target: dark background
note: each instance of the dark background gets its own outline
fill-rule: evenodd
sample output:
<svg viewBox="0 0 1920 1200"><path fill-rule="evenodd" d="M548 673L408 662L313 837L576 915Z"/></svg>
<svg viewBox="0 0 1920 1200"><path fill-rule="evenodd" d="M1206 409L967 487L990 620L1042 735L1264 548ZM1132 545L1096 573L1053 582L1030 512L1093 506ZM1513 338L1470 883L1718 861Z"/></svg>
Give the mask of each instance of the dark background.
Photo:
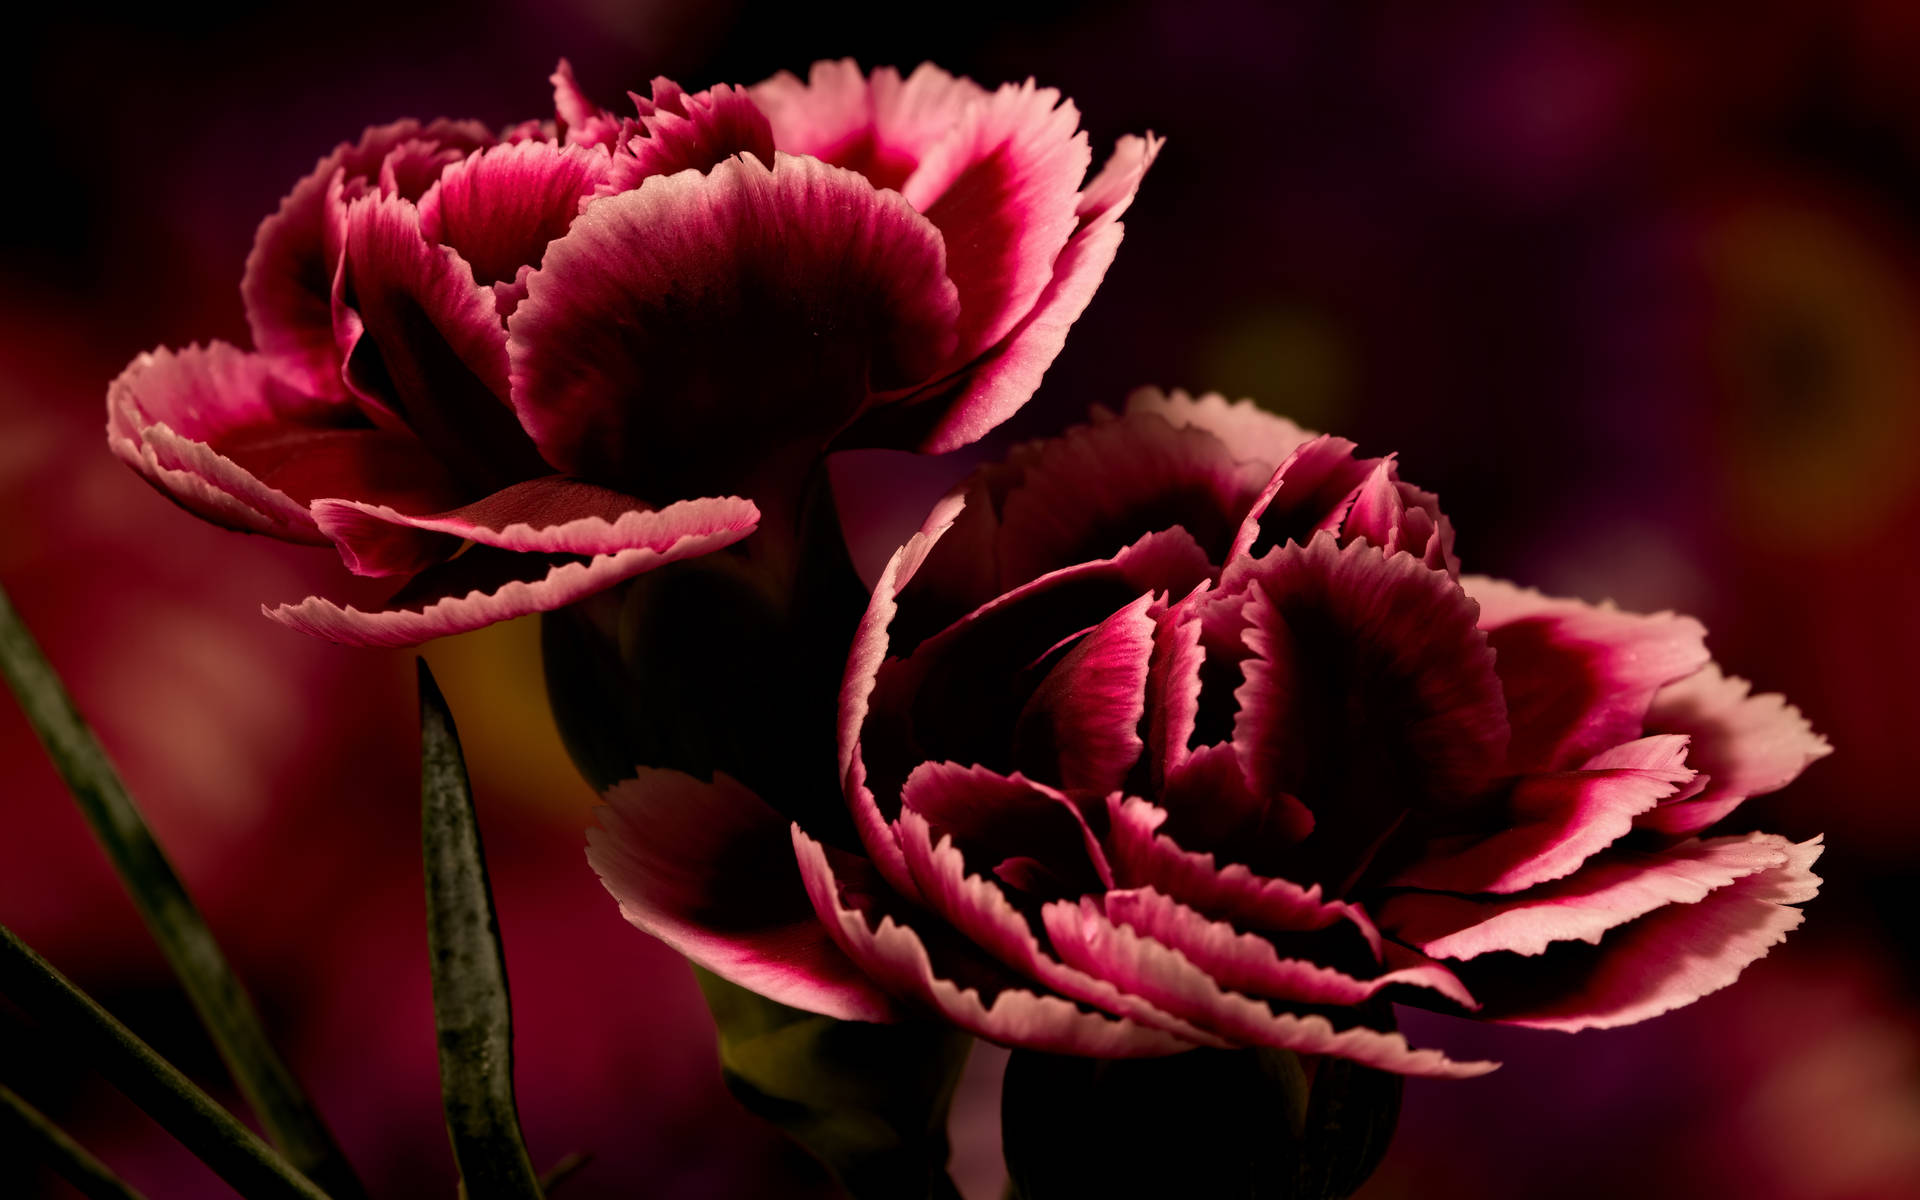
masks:
<svg viewBox="0 0 1920 1200"><path fill-rule="evenodd" d="M418 871L411 673L405 657L314 645L256 617L255 606L327 586L328 556L220 533L180 515L110 457L100 435L105 384L138 350L216 337L247 341L236 287L255 224L333 143L397 116L474 116L497 125L550 111L546 76L563 53L605 102L661 73L698 88L850 54L867 66L931 59L990 84L1034 75L1077 101L1099 157L1118 135L1152 128L1170 140L1132 211L1118 262L1035 401L995 443L1051 431L1143 382L1228 391L1401 456L1403 475L1443 495L1468 566L1557 591L1700 615L1726 668L1791 696L1839 748L1789 791L1749 804L1739 819L1800 838L1825 832L1827 887L1802 930L1730 990L1647 1026L1571 1038L1408 1016L1413 1038L1509 1065L1483 1081L1412 1084L1400 1140L1364 1196L1869 1198L1920 1195L1920 949L1906 914L1916 879L1920 566L1920 8L1894 0L1617 5L1136 2L871 6L608 0L437 4L347 2L230 13L185 7L42 6L8 19L9 215L0 230L0 576L107 740L295 1062L379 1195L451 1195L453 1171L438 1117ZM563 1195L824 1195L816 1167L732 1106L719 1084L704 1010L678 958L622 923L580 853L591 796L564 761L545 714L532 631L521 622L431 648L473 756L516 995L521 1103L536 1158L596 1154ZM0 705L0 917L212 1087L218 1065L19 716ZM0 1007L0 1073L155 1197L220 1195L220 1185L97 1079L69 1074L13 1012ZM995 1195L990 1053L955 1126L964 1186ZM21 1164L0 1162L0 1193L40 1186Z"/></svg>

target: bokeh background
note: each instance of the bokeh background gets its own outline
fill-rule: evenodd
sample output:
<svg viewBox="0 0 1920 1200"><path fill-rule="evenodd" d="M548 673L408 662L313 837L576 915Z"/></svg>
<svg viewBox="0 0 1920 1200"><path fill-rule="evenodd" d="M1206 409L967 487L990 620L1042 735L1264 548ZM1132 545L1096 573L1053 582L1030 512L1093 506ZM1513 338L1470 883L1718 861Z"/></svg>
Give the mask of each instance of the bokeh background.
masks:
<svg viewBox="0 0 1920 1200"><path fill-rule="evenodd" d="M1801 932L1728 991L1642 1027L1570 1038L1408 1015L1414 1038L1509 1064L1485 1080L1410 1085L1400 1139L1363 1197L1876 1199L1920 1195L1920 943L1911 914L1920 854L1920 744L1911 694L1920 658L1920 7L1900 0L1572 5L1127 0L850 7L712 0L336 0L257 10L36 4L8 18L9 217L0 225L0 576L102 733L295 1063L379 1196L452 1196L453 1169L438 1115L419 874L412 673L406 657L311 644L256 614L336 578L327 555L217 532L179 513L108 456L101 434L104 385L136 351L216 336L246 342L236 287L255 224L333 143L395 116L475 116L497 125L548 111L546 76L560 54L606 99L661 73L698 87L851 53L868 66L932 59L990 84L1034 75L1076 99L1097 146L1149 127L1170 140L1131 214L1119 261L1035 402L994 444L1051 431L1143 382L1228 391L1402 456L1403 474L1444 496L1470 566L1561 592L1699 614L1722 663L1797 702L1839 748L1790 790L1748 805L1740 819L1801 838L1824 831L1826 888ZM515 991L521 1106L536 1159L593 1153L565 1196L826 1196L820 1170L725 1096L700 998L678 957L620 922L581 854L592 797L566 763L545 711L533 628L521 622L429 648L470 750ZM0 703L0 917L217 1092L219 1064L16 709ZM103 1082L71 1071L0 1005L0 1074L155 1197L228 1194ZM992 1054L964 1091L955 1132L969 1195L997 1196ZM0 1194L70 1195L20 1162L0 1162Z"/></svg>

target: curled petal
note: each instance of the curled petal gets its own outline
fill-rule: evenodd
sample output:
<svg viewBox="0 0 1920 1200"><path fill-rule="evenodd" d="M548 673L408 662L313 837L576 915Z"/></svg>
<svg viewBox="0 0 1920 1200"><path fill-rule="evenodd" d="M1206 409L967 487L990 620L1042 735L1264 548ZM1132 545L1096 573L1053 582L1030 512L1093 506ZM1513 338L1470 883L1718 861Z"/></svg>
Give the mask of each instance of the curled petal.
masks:
<svg viewBox="0 0 1920 1200"><path fill-rule="evenodd" d="M922 63L904 81L894 67L880 67L867 79L852 59L814 62L805 83L784 70L751 89L752 99L768 118L778 151L813 157L863 174L877 187L899 190L931 148L952 130L968 107L986 98L989 93L969 79L955 77L929 63Z"/></svg>
<svg viewBox="0 0 1920 1200"><path fill-rule="evenodd" d="M1103 850L1079 808L1062 793L1016 774L1007 777L981 768L949 763L923 763L911 774L902 792L903 818L911 814L940 836L950 836L978 861L997 865L1003 878L1008 862L1018 862L1024 874L1037 870L1074 894L1113 886L1113 878Z"/></svg>
<svg viewBox="0 0 1920 1200"><path fill-rule="evenodd" d="M1151 1057L1191 1048L1189 1041L1133 1021L1088 1012L1060 995L1039 993L1014 985L1000 987L988 1001L980 986L964 986L937 973L926 943L917 931L888 915L871 925L866 913L848 903L829 852L794 825L792 833L797 856L816 913L849 956L892 994L918 1000L951 1021L988 1040L1029 1049L1104 1058Z"/></svg>
<svg viewBox="0 0 1920 1200"><path fill-rule="evenodd" d="M1746 798L1775 791L1791 782L1811 763L1831 752L1831 744L1816 732L1796 708L1778 694L1752 695L1748 681L1724 675L1711 663L1694 674L1657 692L1646 718L1649 731L1680 733L1690 737L1689 764L1707 777L1699 792L1670 801L1636 819L1639 825L1675 835L1701 831L1725 817Z"/></svg>
<svg viewBox="0 0 1920 1200"><path fill-rule="evenodd" d="M1486 1062L1455 1062L1436 1050L1413 1050L1401 1035L1358 1025L1337 1032L1325 1016L1277 1013L1263 1001L1224 988L1178 950L1108 919L1092 898L1075 904L1063 901L1048 905L1042 914L1052 945L1068 965L1111 982L1159 1008L1241 1045L1274 1047L1306 1054L1328 1054L1400 1074L1446 1078L1468 1078L1494 1070L1497 1064Z"/></svg>
<svg viewBox="0 0 1920 1200"><path fill-rule="evenodd" d="M1738 878L1695 902L1670 904L1610 932L1595 946L1562 943L1540 958L1501 955L1477 960L1466 976L1486 1005L1485 1018L1502 1023L1570 1032L1632 1024L1685 1005L1731 984L1747 966L1764 955L1805 919L1797 905L1814 897L1821 881L1810 869L1823 848L1819 838L1783 847L1787 862Z"/></svg>
<svg viewBox="0 0 1920 1200"><path fill-rule="evenodd" d="M957 303L937 231L895 193L879 192L857 175L810 160L779 156L771 169L750 158L729 158L710 172L653 177L638 189L594 202L548 253L511 321L514 401L523 423L555 467L613 483L636 477L651 484L688 477L687 446L708 446L720 433L773 446L828 437L864 403L869 392L923 379L951 347ZM724 466L702 458L697 466L712 473Z"/></svg>
<svg viewBox="0 0 1920 1200"><path fill-rule="evenodd" d="M931 907L974 944L1020 974L1073 999L1175 1035L1195 1044L1221 1046L1226 1043L1102 981L1066 966L1042 947L1026 918L1017 911L998 886L967 870L961 849L948 837L942 837L936 847L928 821L916 812L906 812L900 822L901 843L923 896Z"/></svg>
<svg viewBox="0 0 1920 1200"><path fill-rule="evenodd" d="M1435 839L1421 860L1394 877L1395 885L1466 893L1483 892L1509 894L1570 875L1592 857L1632 831L1634 821L1691 780L1694 773L1684 765L1687 740L1670 734L1646 739L1589 761L1588 769L1523 776L1516 783L1507 805L1505 828L1484 836L1465 835Z"/></svg>
<svg viewBox="0 0 1920 1200"><path fill-rule="evenodd" d="M706 783L678 771L646 769L609 790L587 835L587 859L630 922L715 973L781 1003L842 1019L881 1021L895 1018L895 1004L840 950L814 912L796 864L787 823L753 793L722 773Z"/></svg>
<svg viewBox="0 0 1920 1200"><path fill-rule="evenodd" d="M481 546L419 574L380 611L367 612L316 597L265 611L268 617L313 636L350 645L392 647L413 645L532 613L558 608L667 563L708 553L748 536L758 515L743 501L717 508L678 505L625 519L637 545L592 556L527 553ZM567 531L566 537L600 528L592 524ZM533 532L536 539L553 531Z"/></svg>
<svg viewBox="0 0 1920 1200"><path fill-rule="evenodd" d="M1664 687L1694 674L1708 663L1703 628L1694 620L1669 613L1644 616L1575 600L1549 598L1535 591L1481 576L1461 580L1481 609L1480 625L1497 653L1497 666L1514 730L1508 765L1513 772L1564 769L1608 747L1639 737L1654 697Z"/></svg>
<svg viewBox="0 0 1920 1200"><path fill-rule="evenodd" d="M1024 705L1014 729L1014 758L1042 778L1054 778L1066 790L1103 795L1121 786L1144 747L1137 731L1145 712L1145 691L1155 625L1147 611L1154 596L1142 595L1086 633L1048 672Z"/></svg>
<svg viewBox="0 0 1920 1200"><path fill-rule="evenodd" d="M568 60L562 57L550 79L554 87L554 104L559 126L568 144L605 148L613 146L620 136L621 121L589 99L580 87Z"/></svg>
<svg viewBox="0 0 1920 1200"><path fill-rule="evenodd" d="M610 160L606 154L575 145L562 146L542 141L528 141L479 151L447 169L419 202L419 227L426 239L452 247L470 266L477 284L515 282L525 267L538 266L549 242L565 234L586 198L606 179Z"/></svg>
<svg viewBox="0 0 1920 1200"><path fill-rule="evenodd" d="M663 552L691 529L751 532L760 518L753 503L734 496L681 501L657 511L630 496L564 477L550 476L511 486L472 504L431 515L410 515L388 506L341 500L319 500L312 507L316 522L338 548L348 568L359 574L376 576L411 573L452 556L465 542L534 554L608 555L643 546Z"/></svg>
<svg viewBox="0 0 1920 1200"><path fill-rule="evenodd" d="M1332 967L1301 959L1282 958L1270 939L1238 930L1229 923L1216 921L1150 888L1111 891L1098 899L1105 917L1175 950L1223 988L1277 1001L1324 1006L1350 1006L1365 1003L1385 989L1397 985L1428 989L1470 1010L1480 1007L1457 978L1441 964L1429 962L1393 969L1364 981Z"/></svg>
<svg viewBox="0 0 1920 1200"><path fill-rule="evenodd" d="M1499 950L1527 956L1542 954L1554 943L1578 940L1597 945L1608 931L1669 905L1694 903L1737 880L1788 864L1790 843L1776 835L1755 833L1747 836L1688 841L1655 853L1612 849L1592 859L1574 874L1506 898L1490 899L1422 892L1396 894L1375 908L1380 924L1390 935L1437 958L1465 960Z"/></svg>
<svg viewBox="0 0 1920 1200"><path fill-rule="evenodd" d="M329 214L328 188L339 177L372 178L391 151L407 141L417 140L467 151L492 143L492 134L476 122L437 121L424 125L412 119L367 129L357 143L343 143L318 162L259 227L245 267L241 290L252 338L259 351L277 360L290 378L311 395L340 395L340 355L334 340L330 293L338 262L338 239L329 254L328 225L338 216Z"/></svg>
<svg viewBox="0 0 1920 1200"><path fill-rule="evenodd" d="M722 84L707 91L683 96L679 113L662 109L641 118L642 136L628 139L624 152L611 158L604 192L611 193L632 189L647 177L689 170L706 171L733 155L750 154L766 165L775 161L775 144L769 124L746 90Z"/></svg>
<svg viewBox="0 0 1920 1200"><path fill-rule="evenodd" d="M906 199L939 229L946 243L948 273L959 290L960 313L953 362L964 363L1001 340L1028 314L1053 276L1055 260L1078 227L1078 191L1091 161L1086 135L1078 131L1079 112L1055 90L1038 88L1030 82L1006 86L964 110L958 123L930 150L901 188Z"/></svg>
<svg viewBox="0 0 1920 1200"><path fill-rule="evenodd" d="M1231 569L1222 583L1237 587L1239 573L1248 569L1258 551L1291 543L1306 545L1318 532L1339 532L1373 465L1371 461L1354 458L1355 444L1343 438L1322 435L1297 447L1275 470L1265 487L1246 512L1227 559Z"/></svg>

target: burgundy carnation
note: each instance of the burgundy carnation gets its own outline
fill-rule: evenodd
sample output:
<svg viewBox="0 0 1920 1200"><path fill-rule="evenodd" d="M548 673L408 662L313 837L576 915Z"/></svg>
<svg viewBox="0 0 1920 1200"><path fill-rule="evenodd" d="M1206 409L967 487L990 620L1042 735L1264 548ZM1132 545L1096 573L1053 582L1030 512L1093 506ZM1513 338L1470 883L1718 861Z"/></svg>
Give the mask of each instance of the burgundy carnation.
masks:
<svg viewBox="0 0 1920 1200"><path fill-rule="evenodd" d="M1121 1058L1205 1046L1264 1046L1343 1057L1397 1073L1459 1076L1491 1068L1412 1048L1382 1020L1390 999L1512 1024L1569 1030L1637 1022L1721 988L1799 923L1819 846L1765 834L1703 836L1745 798L1781 787L1829 748L1779 696L1755 696L1710 663L1699 624L1671 614L1640 616L1458 574L1451 526L1434 497L1399 480L1395 463L1221 398L1141 393L1125 412L1016 451L943 501L882 575L852 651L842 698L840 765L859 845L828 845L734 782L652 770L612 791L589 855L630 919L721 974L787 1003L840 1016L884 1019L903 1005L930 1009L992 1041L1049 1051Z"/></svg>
<svg viewBox="0 0 1920 1200"><path fill-rule="evenodd" d="M1152 138L1124 137L1097 177L1072 103L1031 83L988 90L925 65L908 75L818 63L805 84L785 73L755 87L689 93L661 78L621 116L587 101L564 62L554 76L557 118L495 133L471 121L377 126L324 158L260 227L241 288L256 351L217 344L140 355L108 390L108 436L116 453L186 509L226 527L335 548L355 574L407 578L384 610L367 613L316 597L268 613L288 625L345 643L402 645L565 604L662 564L728 546L794 506L804 468L830 443L944 451L974 440L1026 402L1113 259L1123 213L1158 146Z"/></svg>

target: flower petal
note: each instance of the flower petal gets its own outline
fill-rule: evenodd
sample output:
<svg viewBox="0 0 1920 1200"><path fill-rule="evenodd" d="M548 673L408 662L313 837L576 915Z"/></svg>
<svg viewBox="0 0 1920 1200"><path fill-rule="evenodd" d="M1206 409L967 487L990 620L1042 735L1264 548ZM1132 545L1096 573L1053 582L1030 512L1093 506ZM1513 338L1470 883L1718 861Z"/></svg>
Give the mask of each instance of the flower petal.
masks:
<svg viewBox="0 0 1920 1200"><path fill-rule="evenodd" d="M771 170L752 158L731 158L707 172L653 177L636 190L594 202L549 253L510 322L514 404L542 451L558 468L653 495L686 481L685 490L726 468L686 449L727 441L727 460L752 459L757 446L827 438L864 403L869 390L915 382L932 369L950 348L957 303L937 231L896 194L880 192L852 172L782 155Z"/></svg>
<svg viewBox="0 0 1920 1200"><path fill-rule="evenodd" d="M784 153L810 156L863 174L877 187L899 190L931 148L953 129L968 108L989 94L971 80L955 77L927 62L920 65L903 81L895 67L880 67L866 79L853 59L814 62L805 83L784 70L750 90L753 100L768 117L777 148Z"/></svg>
<svg viewBox="0 0 1920 1200"><path fill-rule="evenodd" d="M241 292L254 342L259 351L278 360L289 378L310 395L340 395L341 358L334 339L331 309L331 289L337 265L338 244L328 253L327 191L336 174L371 179L394 148L415 138L468 151L492 143L492 134L477 122L436 121L425 125L411 119L367 129L357 143L342 143L316 165L260 225L245 266Z"/></svg>
<svg viewBox="0 0 1920 1200"><path fill-rule="evenodd" d="M900 189L909 203L939 228L947 247L947 272L958 289L960 313L952 362L962 364L999 342L1030 312L1054 274L1054 261L1079 226L1078 191L1091 161L1086 135L1078 131L1079 113L1057 90L1037 88L1032 82L1006 86L963 110L958 122L926 155Z"/></svg>
<svg viewBox="0 0 1920 1200"><path fill-rule="evenodd" d="M1609 933L1597 947L1563 943L1538 960L1504 955L1477 961L1467 975L1476 993L1486 1002L1483 1020L1567 1032L1632 1024L1685 1005L1731 984L1748 965L1762 957L1805 918L1796 905L1814 897L1821 881L1810 869L1822 850L1819 837L1804 843L1786 845L1787 863L1745 876L1713 891L1697 902L1668 905Z"/></svg>
<svg viewBox="0 0 1920 1200"><path fill-rule="evenodd" d="M1481 607L1480 626L1493 646L1513 728L1508 767L1515 772L1564 769L1601 750L1639 736L1654 697L1662 688L1697 672L1709 662L1702 627L1693 619L1666 613L1644 616L1577 600L1549 598L1536 591L1485 577L1468 577L1461 583Z"/></svg>
<svg viewBox="0 0 1920 1200"><path fill-rule="evenodd" d="M582 200L591 195L609 174L609 155L580 146L528 141L477 152L447 169L419 201L419 228L425 239L452 247L470 266L477 283L515 282L524 266L538 266L548 244L565 233L579 212Z"/></svg>
<svg viewBox="0 0 1920 1200"><path fill-rule="evenodd" d="M917 931L886 914L875 926L864 912L848 903L836 871L858 863L842 855L837 869L827 850L794 825L792 833L797 856L816 912L850 957L891 993L919 1000L952 1022L990 1041L1036 1050L1108 1058L1158 1056L1189 1048L1193 1043L1134 1022L1088 1012L1059 995L1039 994L1010 983L996 989L989 1004L981 986L964 986L937 973L926 943Z"/></svg>
<svg viewBox="0 0 1920 1200"><path fill-rule="evenodd" d="M1470 1010L1480 1007L1456 977L1443 965L1431 962L1390 970L1366 980L1307 959L1283 958L1269 939L1239 930L1230 923L1215 921L1150 887L1107 892L1098 902L1106 918L1175 950L1223 988L1266 999L1317 1006L1349 1006L1363 1004L1390 986L1426 988Z"/></svg>
<svg viewBox="0 0 1920 1200"><path fill-rule="evenodd" d="M308 512L308 501L323 494L368 497L386 502L443 504L458 499L458 489L424 448L408 436L370 429L352 404L303 396L278 374L275 362L218 342L177 352L163 349L137 357L108 390L108 436L113 452L188 510L223 526L308 544L326 544Z"/></svg>
<svg viewBox="0 0 1920 1200"><path fill-rule="evenodd" d="M778 1002L841 1019L883 1021L896 1017L894 1002L840 950L814 912L798 870L787 823L753 793L722 773L708 783L676 771L645 769L609 790L587 834L588 860L629 921L713 972Z"/></svg>
<svg viewBox="0 0 1920 1200"><path fill-rule="evenodd" d="M1196 398L1179 389L1164 392L1150 387L1138 389L1128 397L1126 412L1154 413L1179 428L1196 428L1212 434L1227 446L1235 461L1254 464L1263 471L1262 488L1273 472L1302 446L1318 436L1246 399L1231 402L1218 393L1209 393Z"/></svg>
<svg viewBox="0 0 1920 1200"><path fill-rule="evenodd" d="M1515 784L1499 831L1485 835L1459 835L1433 839L1421 860L1398 873L1393 885L1459 892L1509 894L1570 875L1592 857L1633 830L1634 820L1694 778L1686 764L1686 739L1672 734L1645 739L1589 761L1587 769L1522 776Z"/></svg>
<svg viewBox="0 0 1920 1200"><path fill-rule="evenodd" d="M424 239L416 206L402 199L372 193L349 206L341 287L343 301L364 328L353 334L346 370L347 384L370 402L395 413L444 461L476 487L493 488L547 472L508 405L505 335L491 290L478 284L469 265L453 250Z"/></svg>
<svg viewBox="0 0 1920 1200"><path fill-rule="evenodd" d="M1077 895L1111 886L1114 880L1103 850L1079 808L1061 792L1016 774L1006 776L978 767L929 762L914 769L902 791L902 818L915 814L928 830L928 847L933 836L953 837L959 850L992 868L1003 880L1025 891L1035 869L1057 889L1048 899L1067 894ZM1007 863L1016 861L1024 878L1018 881L1007 878ZM915 882L925 884L916 870Z"/></svg>
<svg viewBox="0 0 1920 1200"><path fill-rule="evenodd" d="M1148 613L1154 595L1146 593L1113 614L1077 641L1048 672L1023 706L1013 731L1013 757L1031 777L1054 780L1064 789L1101 796L1121 786L1144 748L1137 730L1145 713L1147 676L1156 624Z"/></svg>
<svg viewBox="0 0 1920 1200"><path fill-rule="evenodd" d="M388 506L341 500L319 500L313 506L314 519L339 550L348 568L361 575L409 574L447 558L467 542L527 553L605 555L645 546L663 552L690 529L752 531L760 517L753 503L733 496L677 502L657 511L630 496L564 477L548 476L506 488L470 505L430 515L410 515Z"/></svg>
<svg viewBox="0 0 1920 1200"><path fill-rule="evenodd" d="M550 80L554 86L554 105L560 131L569 145L609 148L619 139L622 122L588 98L580 87L568 60L561 57Z"/></svg>
<svg viewBox="0 0 1920 1200"><path fill-rule="evenodd" d="M1572 875L1499 900L1421 892L1396 894L1375 908L1379 922L1390 935L1438 958L1465 960L1496 951L1538 956L1555 943L1576 940L1598 945L1608 931L1672 904L1695 904L1715 890L1747 876L1786 865L1791 844L1776 835L1757 833L1744 836L1688 841L1654 853L1612 849L1594 857Z"/></svg>
<svg viewBox="0 0 1920 1200"><path fill-rule="evenodd" d="M391 599L386 609L368 613L317 597L263 611L271 618L313 636L350 645L391 647L408 646L536 612L558 608L667 563L708 553L740 540L752 531L747 502L734 501L715 507L694 502L621 519L640 545L590 556L529 553L479 546L451 561L424 571ZM554 529L505 532L503 536L540 541L584 535L596 539L605 531L591 518Z"/></svg>
<svg viewBox="0 0 1920 1200"><path fill-rule="evenodd" d="M1710 663L1695 674L1659 690L1645 719L1649 731L1681 733L1690 737L1689 763L1707 778L1699 793L1671 801L1639 817L1636 824L1674 834L1695 833L1722 819L1748 797L1769 793L1787 785L1813 762L1831 752L1832 746L1779 694L1751 695L1751 683L1723 675L1718 667Z"/></svg>
<svg viewBox="0 0 1920 1200"><path fill-rule="evenodd" d="M705 172L731 156L750 153L765 165L775 162L774 138L767 120L745 89L724 85L680 98L682 112L661 109L640 119L643 135L627 140L623 153L614 154L603 191L609 194L632 189L649 176L691 169Z"/></svg>
<svg viewBox="0 0 1920 1200"><path fill-rule="evenodd" d="M1413 1050L1402 1035L1358 1025L1338 1032L1325 1016L1277 1013L1265 1002L1224 988L1179 951L1107 918L1091 898L1076 904L1063 901L1048 905L1042 914L1052 945L1068 965L1112 983L1161 1009L1241 1045L1274 1047L1306 1054L1329 1054L1399 1074L1462 1079L1489 1072L1498 1064L1486 1062L1455 1062L1437 1050Z"/></svg>

